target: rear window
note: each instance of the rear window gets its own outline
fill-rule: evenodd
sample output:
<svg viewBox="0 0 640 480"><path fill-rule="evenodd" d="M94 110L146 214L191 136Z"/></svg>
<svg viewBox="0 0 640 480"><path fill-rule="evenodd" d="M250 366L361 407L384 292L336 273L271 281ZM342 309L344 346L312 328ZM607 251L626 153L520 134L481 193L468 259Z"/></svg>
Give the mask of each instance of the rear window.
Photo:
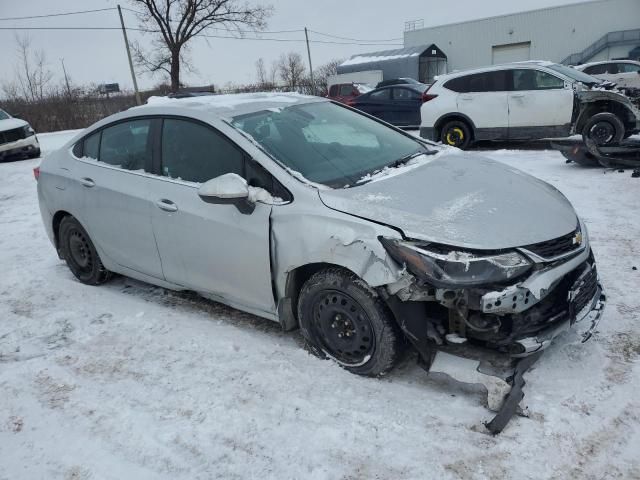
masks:
<svg viewBox="0 0 640 480"><path fill-rule="evenodd" d="M330 96L334 97L338 95L339 88L338 85L334 85L330 87L329 94Z"/></svg>
<svg viewBox="0 0 640 480"><path fill-rule="evenodd" d="M504 70L497 71L478 73L452 79L445 83L444 87L459 93L478 92L487 92L508 91L508 71Z"/></svg>

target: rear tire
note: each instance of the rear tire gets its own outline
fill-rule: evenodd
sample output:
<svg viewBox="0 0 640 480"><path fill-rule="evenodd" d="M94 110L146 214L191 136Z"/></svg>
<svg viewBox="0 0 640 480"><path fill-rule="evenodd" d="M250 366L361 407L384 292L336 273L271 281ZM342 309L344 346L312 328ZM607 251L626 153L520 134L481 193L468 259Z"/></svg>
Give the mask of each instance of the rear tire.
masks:
<svg viewBox="0 0 640 480"><path fill-rule="evenodd" d="M104 266L87 232L77 220L71 216L67 216L61 220L58 232L59 244L61 255L74 275L79 281L88 285L99 285L108 281L111 277L111 273Z"/></svg>
<svg viewBox="0 0 640 480"><path fill-rule="evenodd" d="M471 130L465 122L456 120L448 122L442 127L440 138L443 144L456 147L464 150L471 144Z"/></svg>
<svg viewBox="0 0 640 480"><path fill-rule="evenodd" d="M341 268L330 268L316 273L304 284L301 290L298 303L298 317L302 333L311 351L321 358L331 358L348 371L356 374L368 376L380 376L389 372L395 365L401 356L403 346L402 335L391 313L384 302L372 288L354 274Z"/></svg>
<svg viewBox="0 0 640 480"><path fill-rule="evenodd" d="M625 134L625 126L618 116L609 112L603 112L592 116L587 122L584 127L582 133L584 140L590 139L594 141L596 145L609 145L619 143L623 138Z"/></svg>

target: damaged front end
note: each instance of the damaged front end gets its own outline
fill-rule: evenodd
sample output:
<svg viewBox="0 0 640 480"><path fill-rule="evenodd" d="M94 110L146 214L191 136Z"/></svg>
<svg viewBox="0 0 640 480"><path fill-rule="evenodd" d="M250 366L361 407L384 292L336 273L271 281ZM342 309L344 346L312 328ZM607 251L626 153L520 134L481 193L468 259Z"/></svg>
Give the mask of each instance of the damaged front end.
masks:
<svg viewBox="0 0 640 480"><path fill-rule="evenodd" d="M549 241L507 250L492 251L462 250L426 242L380 238L392 258L405 267L405 274L402 279L385 287L383 294L405 333L416 347L429 371L445 371L442 352L462 358L478 373L475 383L483 383L489 391L489 408L501 411L500 416L508 421L522 397L522 373L536 360L523 358L539 355L560 333L578 326L582 329L582 341L588 341L597 325L606 301L584 226L580 223L573 232ZM454 370L451 376L460 379L459 361L446 363ZM489 429L495 434L503 428L495 425ZM511 386L511 391L505 398L504 389Z"/></svg>

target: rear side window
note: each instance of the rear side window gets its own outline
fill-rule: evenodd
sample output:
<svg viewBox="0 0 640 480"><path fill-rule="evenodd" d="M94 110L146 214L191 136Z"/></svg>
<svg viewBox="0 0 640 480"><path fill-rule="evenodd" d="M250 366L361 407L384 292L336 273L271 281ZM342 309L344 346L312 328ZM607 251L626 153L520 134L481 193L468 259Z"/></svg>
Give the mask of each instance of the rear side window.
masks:
<svg viewBox="0 0 640 480"><path fill-rule="evenodd" d="M176 119L164 119L162 130L162 175L171 178L201 183L227 173L235 173L242 176L243 172L244 154L234 144L211 128L191 121Z"/></svg>
<svg viewBox="0 0 640 480"><path fill-rule="evenodd" d="M369 94L369 98L375 100L386 100L390 99L390 89L383 89L385 90L374 91Z"/></svg>
<svg viewBox="0 0 640 480"><path fill-rule="evenodd" d="M508 90L508 71L502 70L479 73L453 79L446 83L445 87L459 93L482 92L499 92Z"/></svg>
<svg viewBox="0 0 640 480"><path fill-rule="evenodd" d="M349 96L353 94L354 93L354 89L353 85L349 84L345 84L340 86L340 96Z"/></svg>
<svg viewBox="0 0 640 480"><path fill-rule="evenodd" d="M595 65L587 67L582 71L587 74L592 75L596 75L605 74L607 69L607 65L605 64L601 64L599 65Z"/></svg>
<svg viewBox="0 0 640 480"><path fill-rule="evenodd" d="M412 89L406 88L393 88L393 98L396 100L417 100L421 99L421 94L417 91Z"/></svg>
<svg viewBox="0 0 640 480"><path fill-rule="evenodd" d="M102 130L99 145L98 161L129 170L144 170L146 165L151 164L151 156L150 133L151 120L146 119L120 123ZM91 156L92 147L89 141L95 142L90 136L85 142L85 156Z"/></svg>
<svg viewBox="0 0 640 480"><path fill-rule="evenodd" d="M99 152L100 138L101 132L97 132L88 137L84 141L83 156L95 159L98 159Z"/></svg>

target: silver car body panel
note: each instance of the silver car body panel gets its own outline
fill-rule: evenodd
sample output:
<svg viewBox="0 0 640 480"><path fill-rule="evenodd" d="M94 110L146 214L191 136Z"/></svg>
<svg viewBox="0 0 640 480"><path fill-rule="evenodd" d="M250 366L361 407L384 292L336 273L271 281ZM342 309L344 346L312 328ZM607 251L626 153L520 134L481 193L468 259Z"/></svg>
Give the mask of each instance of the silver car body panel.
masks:
<svg viewBox="0 0 640 480"><path fill-rule="evenodd" d="M355 213L363 217L400 228L406 237L465 248L492 250L505 249L537 243L568 234L576 229L577 217L570 203L559 191L534 177L495 161L468 154L445 154L403 175L394 175L353 188L336 190L323 190L318 193L326 205L339 211Z"/></svg>

